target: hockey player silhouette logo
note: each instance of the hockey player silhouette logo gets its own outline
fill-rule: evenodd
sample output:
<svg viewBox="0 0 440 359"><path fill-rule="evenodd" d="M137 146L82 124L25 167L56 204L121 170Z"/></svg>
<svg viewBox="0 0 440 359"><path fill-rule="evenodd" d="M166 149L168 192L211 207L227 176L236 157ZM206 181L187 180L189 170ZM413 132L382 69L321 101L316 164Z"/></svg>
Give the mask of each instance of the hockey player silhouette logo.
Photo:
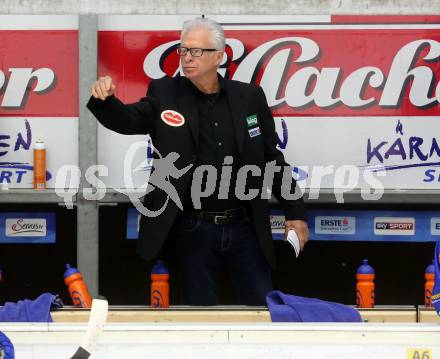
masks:
<svg viewBox="0 0 440 359"><path fill-rule="evenodd" d="M176 189L170 180L172 178L177 179L184 175L193 165L191 164L179 170L174 163L179 159L180 155L174 151L164 157L153 147L154 158L151 172L148 181L138 188L134 188L132 173L138 169L147 167L143 164L138 165L134 170L132 166L136 152L140 149L145 149L147 143L139 141L132 144L129 148L124 159L124 180L125 188L116 190L127 195L132 203L139 212L148 217L158 217L166 208L170 199L183 211L183 205ZM165 192L167 196L165 201L159 209L153 210L145 207L140 198L154 190L161 190Z"/></svg>

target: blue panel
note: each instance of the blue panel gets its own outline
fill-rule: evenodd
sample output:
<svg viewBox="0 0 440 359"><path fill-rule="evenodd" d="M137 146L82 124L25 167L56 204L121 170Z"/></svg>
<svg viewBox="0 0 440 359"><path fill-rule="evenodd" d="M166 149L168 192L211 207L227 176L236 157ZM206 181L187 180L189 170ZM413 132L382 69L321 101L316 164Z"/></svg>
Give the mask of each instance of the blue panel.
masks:
<svg viewBox="0 0 440 359"><path fill-rule="evenodd" d="M127 239L138 239L138 226L140 213L135 209L137 208L129 208L127 214L127 234L126 232Z"/></svg>
<svg viewBox="0 0 440 359"><path fill-rule="evenodd" d="M308 222L310 240L343 241L372 241L395 242L434 242L440 240L440 211L360 211L338 210L310 210L308 212L309 224ZM127 239L138 239L138 211L134 208L129 208L127 219ZM278 231L280 231L279 221L275 219L284 220L282 210L271 210L272 223L277 222ZM281 233L273 233L273 240L284 240L284 232L281 228Z"/></svg>

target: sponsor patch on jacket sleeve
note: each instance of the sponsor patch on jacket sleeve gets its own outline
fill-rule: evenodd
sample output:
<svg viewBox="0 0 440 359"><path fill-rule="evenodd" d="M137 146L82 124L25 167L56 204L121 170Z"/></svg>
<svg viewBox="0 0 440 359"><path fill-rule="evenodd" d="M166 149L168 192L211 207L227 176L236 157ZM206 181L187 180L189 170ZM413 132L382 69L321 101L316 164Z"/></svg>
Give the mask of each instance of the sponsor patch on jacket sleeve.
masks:
<svg viewBox="0 0 440 359"><path fill-rule="evenodd" d="M249 134L250 137L252 138L257 136L261 134L259 126L248 130Z"/></svg>
<svg viewBox="0 0 440 359"><path fill-rule="evenodd" d="M248 126L249 127L255 126L258 125L257 115L255 113L254 115L248 116L246 119Z"/></svg>

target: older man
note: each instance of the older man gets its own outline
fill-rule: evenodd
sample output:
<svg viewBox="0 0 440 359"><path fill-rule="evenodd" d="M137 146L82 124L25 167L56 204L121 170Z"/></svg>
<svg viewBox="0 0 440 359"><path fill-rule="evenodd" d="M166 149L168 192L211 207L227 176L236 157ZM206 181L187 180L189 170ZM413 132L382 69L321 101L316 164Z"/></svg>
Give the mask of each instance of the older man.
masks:
<svg viewBox="0 0 440 359"><path fill-rule="evenodd" d="M156 217L143 216L141 220L138 248L138 254L148 260L155 258L167 242L176 250L178 268L182 286L182 303L192 305L217 305L217 276L222 265L231 274L230 278L238 293L241 304L260 305L265 304L265 295L272 289L271 268L276 266L269 217L268 204L263 186L264 172L267 162L289 168L281 152L277 149L274 122L262 89L257 86L224 79L216 72L224 56L225 40L222 27L211 19L199 18L184 23L180 45L177 49L184 77L166 78L151 81L146 97L136 103L125 105L114 96L116 85L109 76L100 78L92 85L92 97L87 106L105 127L123 134L149 134L157 151L164 157L172 153L180 154L174 165L181 169L193 164L191 170L177 178L168 178L182 201L183 211L176 201L168 201L165 210ZM288 200L282 197L282 171L274 171L272 192L281 204L286 217L286 232L292 228L298 236L301 248L307 243L308 234L305 211L302 199ZM170 196L158 188L147 191L144 201L145 206L153 209L161 208ZM235 184L246 179L237 176L247 173L246 189L261 189L257 197L236 189ZM205 176L197 168L210 168L217 177ZM259 169L250 174L239 170L246 165ZM288 189L292 194L295 190L296 182L292 180ZM223 182L221 173L230 174L230 181ZM196 181L203 188L213 187L210 191L197 190Z"/></svg>

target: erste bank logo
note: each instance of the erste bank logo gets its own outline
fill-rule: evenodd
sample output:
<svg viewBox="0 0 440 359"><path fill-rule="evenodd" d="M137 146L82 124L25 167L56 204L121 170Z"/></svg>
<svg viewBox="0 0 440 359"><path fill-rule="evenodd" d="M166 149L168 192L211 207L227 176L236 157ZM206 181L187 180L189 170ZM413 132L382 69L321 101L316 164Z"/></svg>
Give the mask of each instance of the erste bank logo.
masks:
<svg viewBox="0 0 440 359"><path fill-rule="evenodd" d="M285 217L282 215L270 215L270 221L272 233L275 233L284 234L285 228Z"/></svg>
<svg viewBox="0 0 440 359"><path fill-rule="evenodd" d="M431 220L431 235L436 235L440 236L440 217L432 217Z"/></svg>
<svg viewBox="0 0 440 359"><path fill-rule="evenodd" d="M315 216L315 234L356 234L356 217L340 216Z"/></svg>

